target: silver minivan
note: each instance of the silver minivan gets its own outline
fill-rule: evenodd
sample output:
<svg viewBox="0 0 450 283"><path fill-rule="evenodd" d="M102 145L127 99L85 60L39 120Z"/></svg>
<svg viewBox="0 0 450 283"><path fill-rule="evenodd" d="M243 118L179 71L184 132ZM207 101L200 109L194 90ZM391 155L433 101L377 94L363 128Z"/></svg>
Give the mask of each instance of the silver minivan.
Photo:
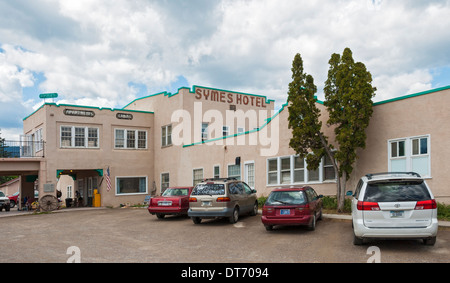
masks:
<svg viewBox="0 0 450 283"><path fill-rule="evenodd" d="M231 178L217 178L213 179L207 179L195 186L190 195L188 215L192 219L195 224L200 224L202 219L208 218L227 217L231 223L236 223L240 215L249 213L251 215L256 215L258 211L258 204L256 194L256 190L252 189L244 182Z"/></svg>
<svg viewBox="0 0 450 283"><path fill-rule="evenodd" d="M349 191L346 195L352 195L352 213L354 236L354 245L362 245L365 238L410 239L414 238L423 240L424 244L429 245L435 245L438 227L437 214L437 205L433 195L430 189L423 178L419 174L412 172L392 172L386 173L368 174L361 178L354 192Z"/></svg>

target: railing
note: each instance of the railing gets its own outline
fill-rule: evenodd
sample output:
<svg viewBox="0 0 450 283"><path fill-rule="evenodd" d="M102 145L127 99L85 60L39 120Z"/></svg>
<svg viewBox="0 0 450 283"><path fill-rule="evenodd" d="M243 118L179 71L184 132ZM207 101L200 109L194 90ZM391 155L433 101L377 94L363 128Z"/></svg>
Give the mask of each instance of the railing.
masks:
<svg viewBox="0 0 450 283"><path fill-rule="evenodd" d="M45 143L44 141L20 141L0 140L0 158L21 158L40 157L44 157L44 153Z"/></svg>

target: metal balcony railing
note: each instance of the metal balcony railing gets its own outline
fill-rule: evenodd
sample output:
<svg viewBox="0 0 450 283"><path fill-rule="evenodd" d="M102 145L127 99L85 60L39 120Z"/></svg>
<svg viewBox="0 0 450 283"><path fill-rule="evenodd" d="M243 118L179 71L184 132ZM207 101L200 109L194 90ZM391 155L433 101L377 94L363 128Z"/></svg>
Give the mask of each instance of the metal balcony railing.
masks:
<svg viewBox="0 0 450 283"><path fill-rule="evenodd" d="M0 140L0 158L25 158L40 157L44 157L44 153L45 143L44 141L20 141Z"/></svg>

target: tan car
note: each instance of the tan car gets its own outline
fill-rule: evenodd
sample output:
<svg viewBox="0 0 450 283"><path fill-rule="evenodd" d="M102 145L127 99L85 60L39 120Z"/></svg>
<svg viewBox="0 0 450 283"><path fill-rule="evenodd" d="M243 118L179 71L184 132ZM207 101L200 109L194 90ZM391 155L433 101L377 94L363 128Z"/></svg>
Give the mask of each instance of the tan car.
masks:
<svg viewBox="0 0 450 283"><path fill-rule="evenodd" d="M200 224L202 219L210 218L225 217L229 218L230 223L237 223L239 216L245 214L256 215L258 210L258 204L256 194L256 190L250 188L245 182L229 178L217 178L215 179L207 179L196 185L191 194L189 201L189 205L188 216L192 218L193 222L196 224Z"/></svg>

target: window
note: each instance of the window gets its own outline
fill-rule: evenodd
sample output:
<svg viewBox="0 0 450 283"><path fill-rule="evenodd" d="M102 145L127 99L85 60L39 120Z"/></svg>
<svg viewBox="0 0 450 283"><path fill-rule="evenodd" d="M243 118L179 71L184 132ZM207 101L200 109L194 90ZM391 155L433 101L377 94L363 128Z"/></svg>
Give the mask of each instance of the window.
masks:
<svg viewBox="0 0 450 283"><path fill-rule="evenodd" d="M65 147L88 148L99 148L99 128L87 127L65 126L61 126L60 131L60 137L61 147Z"/></svg>
<svg viewBox="0 0 450 283"><path fill-rule="evenodd" d="M276 159L269 159L268 162L268 184L278 184L278 177L277 179L278 173L278 160Z"/></svg>
<svg viewBox="0 0 450 283"><path fill-rule="evenodd" d="M71 147L72 145L72 127L64 126L62 126L61 129L61 147Z"/></svg>
<svg viewBox="0 0 450 283"><path fill-rule="evenodd" d="M245 181L250 187L254 188L255 186L255 176L254 163L245 163L244 167L245 169Z"/></svg>
<svg viewBox="0 0 450 283"><path fill-rule="evenodd" d="M85 128L79 127L75 127L75 147L85 147Z"/></svg>
<svg viewBox="0 0 450 283"><path fill-rule="evenodd" d="M214 178L220 178L220 166L216 165L218 166L214 166Z"/></svg>
<svg viewBox="0 0 450 283"><path fill-rule="evenodd" d="M228 177L232 178L236 178L238 180L242 179L241 178L240 165L228 165Z"/></svg>
<svg viewBox="0 0 450 283"><path fill-rule="evenodd" d="M167 125L162 127L162 137L161 135L162 141L161 139L163 148L165 146L167 146L172 145L172 141L171 137L172 131L172 125Z"/></svg>
<svg viewBox="0 0 450 283"><path fill-rule="evenodd" d="M67 198L73 198L72 185L68 185L66 188L67 192L66 190L66 194Z"/></svg>
<svg viewBox="0 0 450 283"><path fill-rule="evenodd" d="M287 184L291 183L291 172L290 161L290 157L285 157L281 158L281 178L280 180L281 184Z"/></svg>
<svg viewBox="0 0 450 283"><path fill-rule="evenodd" d="M335 172L333 165L330 158L329 159L328 155L325 155L324 157L323 170L323 179L326 180L334 180L336 179Z"/></svg>
<svg viewBox="0 0 450 283"><path fill-rule="evenodd" d="M43 144L42 139L43 141L42 132L42 127L35 132L34 138L35 144L34 143L35 148L35 152L37 152L43 149Z"/></svg>
<svg viewBox="0 0 450 283"><path fill-rule="evenodd" d="M193 172L193 186L194 186L198 183L202 182L203 178L203 169L194 169Z"/></svg>
<svg viewBox="0 0 450 283"><path fill-rule="evenodd" d="M419 173L423 177L431 177L430 166L430 135L425 136L411 137L393 140L388 140L388 149L389 161L388 168L390 172L408 172L410 171Z"/></svg>
<svg viewBox="0 0 450 283"><path fill-rule="evenodd" d="M208 139L208 123L202 123L202 141L204 141Z"/></svg>
<svg viewBox="0 0 450 283"><path fill-rule="evenodd" d="M294 156L294 183L303 183L304 181L304 174L305 176L304 167L305 166L304 163L305 163L303 159L302 159L298 156Z"/></svg>
<svg viewBox="0 0 450 283"><path fill-rule="evenodd" d="M161 176L161 193L163 193L169 186L169 182L170 178L169 173L162 173Z"/></svg>
<svg viewBox="0 0 450 283"><path fill-rule="evenodd" d="M229 127L227 126L223 126L223 136L228 136L229 134Z"/></svg>
<svg viewBox="0 0 450 283"><path fill-rule="evenodd" d="M304 183L319 183L327 181L335 181L334 169L330 160L325 156L320 163L319 167L315 170L308 170L307 167L306 161L297 156L293 155L289 156L273 158L267 160L267 184L270 185L293 184Z"/></svg>
<svg viewBox="0 0 450 283"><path fill-rule="evenodd" d="M115 129L115 148L118 149L146 149L147 147L147 132L145 131L140 130L122 129Z"/></svg>
<svg viewBox="0 0 450 283"><path fill-rule="evenodd" d="M116 193L117 195L128 194L146 194L147 192L147 177L117 177L116 180Z"/></svg>

